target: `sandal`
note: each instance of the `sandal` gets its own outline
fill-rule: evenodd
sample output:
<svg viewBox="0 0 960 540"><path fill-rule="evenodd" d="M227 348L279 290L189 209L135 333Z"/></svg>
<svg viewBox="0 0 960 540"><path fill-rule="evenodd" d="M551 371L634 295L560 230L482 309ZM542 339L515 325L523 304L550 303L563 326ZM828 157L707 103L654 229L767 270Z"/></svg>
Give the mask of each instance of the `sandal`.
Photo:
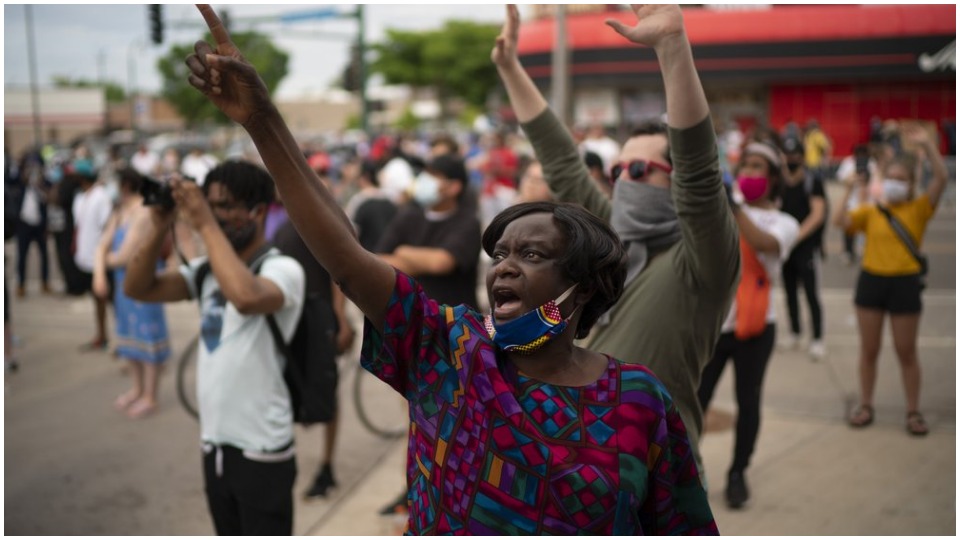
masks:
<svg viewBox="0 0 960 540"><path fill-rule="evenodd" d="M874 420L874 411L872 406L862 404L856 409L854 411L848 419L848 424L854 428L864 428L872 424Z"/></svg>
<svg viewBox="0 0 960 540"><path fill-rule="evenodd" d="M910 435L920 437L928 435L929 429L921 413L917 411L907 413L906 430Z"/></svg>

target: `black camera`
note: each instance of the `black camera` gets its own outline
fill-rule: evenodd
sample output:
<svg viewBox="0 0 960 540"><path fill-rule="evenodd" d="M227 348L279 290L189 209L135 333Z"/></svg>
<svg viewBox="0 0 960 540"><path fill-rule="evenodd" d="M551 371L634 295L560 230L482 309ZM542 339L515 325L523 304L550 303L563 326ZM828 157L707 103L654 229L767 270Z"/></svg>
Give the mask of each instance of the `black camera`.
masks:
<svg viewBox="0 0 960 540"><path fill-rule="evenodd" d="M856 156L856 173L864 176L868 176L869 172L869 156Z"/></svg>
<svg viewBox="0 0 960 540"><path fill-rule="evenodd" d="M172 191L169 183L170 179L169 175L161 179L144 176L139 189L139 193L143 198L143 202L144 206L159 206L165 210L171 210L177 205L172 197ZM183 177L184 180L192 180L187 177Z"/></svg>

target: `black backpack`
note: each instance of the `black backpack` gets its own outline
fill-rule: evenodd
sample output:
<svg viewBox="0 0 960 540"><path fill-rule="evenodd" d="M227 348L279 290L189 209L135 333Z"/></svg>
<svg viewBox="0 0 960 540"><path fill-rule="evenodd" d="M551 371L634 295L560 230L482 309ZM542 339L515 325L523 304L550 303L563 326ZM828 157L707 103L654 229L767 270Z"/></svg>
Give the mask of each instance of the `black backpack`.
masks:
<svg viewBox="0 0 960 540"><path fill-rule="evenodd" d="M332 307L326 299L316 294L310 294L304 300L303 310L290 343L285 343L273 313L265 315L276 345L286 359L283 375L291 400L294 421L305 424L330 422L336 413L336 391L338 380L335 339L338 330L337 323ZM202 296L201 286L207 274L211 271L209 261L205 261L196 271L194 281L199 301ZM251 268L254 274L258 274L263 263L269 257L268 252L273 246L267 245L255 254Z"/></svg>

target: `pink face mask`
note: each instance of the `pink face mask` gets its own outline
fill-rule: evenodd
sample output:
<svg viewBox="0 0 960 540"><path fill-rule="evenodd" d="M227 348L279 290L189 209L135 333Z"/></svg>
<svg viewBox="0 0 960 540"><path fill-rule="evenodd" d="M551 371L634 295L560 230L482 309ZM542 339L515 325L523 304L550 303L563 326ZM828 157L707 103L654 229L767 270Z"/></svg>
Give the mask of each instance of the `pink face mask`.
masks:
<svg viewBox="0 0 960 540"><path fill-rule="evenodd" d="M739 189L743 195L746 202L753 202L758 200L766 194L769 184L769 180L765 177L739 177L737 180Z"/></svg>

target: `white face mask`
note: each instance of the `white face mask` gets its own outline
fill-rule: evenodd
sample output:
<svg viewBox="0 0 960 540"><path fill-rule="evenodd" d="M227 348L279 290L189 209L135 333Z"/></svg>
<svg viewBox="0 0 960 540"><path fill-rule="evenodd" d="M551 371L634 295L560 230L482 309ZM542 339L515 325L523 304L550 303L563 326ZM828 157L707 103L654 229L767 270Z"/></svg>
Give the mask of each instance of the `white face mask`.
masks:
<svg viewBox="0 0 960 540"><path fill-rule="evenodd" d="M900 180L890 179L885 179L882 181L883 197L887 203L894 204L906 201L909 195L909 183Z"/></svg>
<svg viewBox="0 0 960 540"><path fill-rule="evenodd" d="M426 172L422 172L416 179L413 185L412 198L425 209L429 209L440 201L440 181L432 175Z"/></svg>

